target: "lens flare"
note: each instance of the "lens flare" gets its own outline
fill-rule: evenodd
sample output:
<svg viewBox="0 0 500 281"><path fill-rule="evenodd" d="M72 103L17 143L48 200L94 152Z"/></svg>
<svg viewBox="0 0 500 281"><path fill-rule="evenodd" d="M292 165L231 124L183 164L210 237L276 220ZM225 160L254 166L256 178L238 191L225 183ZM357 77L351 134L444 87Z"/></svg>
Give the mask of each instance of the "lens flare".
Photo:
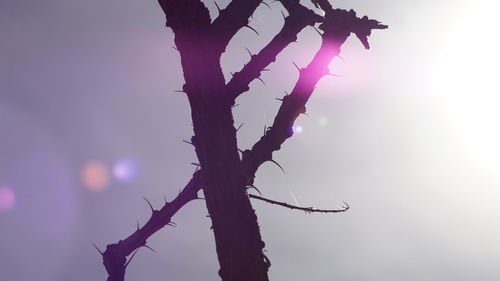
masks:
<svg viewBox="0 0 500 281"><path fill-rule="evenodd" d="M110 178L109 168L104 163L97 161L92 161L85 164L82 169L81 173L81 177L82 183L84 187L91 191L95 192L104 190L108 186Z"/></svg>
<svg viewBox="0 0 500 281"><path fill-rule="evenodd" d="M323 116L321 117L320 117L318 121L319 125L324 126L326 126L328 124L328 120L327 117Z"/></svg>
<svg viewBox="0 0 500 281"><path fill-rule="evenodd" d="M116 162L115 163L113 167L113 176L118 180L122 182L128 182L134 180L137 176L137 166L135 162L130 159L121 159Z"/></svg>
<svg viewBox="0 0 500 281"><path fill-rule="evenodd" d="M299 125L293 127L293 132L295 133L299 133L299 134L303 132L303 127Z"/></svg>
<svg viewBox="0 0 500 281"><path fill-rule="evenodd" d="M12 189L11 189L7 187L0 187L0 210L8 210L12 208L14 206L15 202L15 194Z"/></svg>

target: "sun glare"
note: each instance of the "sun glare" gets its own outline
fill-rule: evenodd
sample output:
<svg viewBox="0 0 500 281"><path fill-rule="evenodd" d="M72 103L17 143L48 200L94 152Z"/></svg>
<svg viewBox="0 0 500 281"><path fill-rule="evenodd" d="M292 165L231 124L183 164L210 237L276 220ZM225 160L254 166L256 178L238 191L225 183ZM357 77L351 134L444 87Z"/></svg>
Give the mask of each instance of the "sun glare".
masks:
<svg viewBox="0 0 500 281"><path fill-rule="evenodd" d="M489 168L498 169L500 165L500 94L498 71L500 65L498 27L496 12L500 6L494 1L476 1L463 7L443 37L443 44L432 71L432 91L441 100L458 139L462 142L464 148L468 154Z"/></svg>

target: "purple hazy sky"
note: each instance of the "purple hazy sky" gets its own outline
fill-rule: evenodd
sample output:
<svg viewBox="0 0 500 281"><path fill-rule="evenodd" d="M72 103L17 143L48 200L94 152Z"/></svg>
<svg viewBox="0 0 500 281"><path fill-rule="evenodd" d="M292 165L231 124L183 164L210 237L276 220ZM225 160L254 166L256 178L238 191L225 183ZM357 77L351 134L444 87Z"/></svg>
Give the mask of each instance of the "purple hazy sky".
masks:
<svg viewBox="0 0 500 281"><path fill-rule="evenodd" d="M330 71L343 76L323 78L307 107L309 115L299 117L294 135L275 156L287 173L267 163L258 172L256 184L266 197L303 206L338 208L344 200L352 206L348 213L331 215L304 214L254 201L271 266L270 280L415 281L500 281L500 210L499 87L495 75L499 62L496 14L500 5L488 0L473 1L371 1L334 1L338 7L351 8L389 25L389 30L374 32L368 52L354 36L343 46L342 59L333 60ZM126 237L149 217L149 208L142 198L147 197L157 207L175 196L193 174L196 159L193 149L180 140L192 137L189 108L185 95L173 92L183 85L178 54L173 47L173 33L164 26L164 16L156 1L1 0L0 11L0 281L69 281L104 280L106 274L92 242L101 247ZM219 280L213 237L203 200L190 203L173 218L178 227L161 230L148 241L158 254L142 249L127 270L127 280ZM311 27L299 34L299 43L289 46L263 76L266 86L256 80L251 91L241 96L235 109L236 125L245 124L239 131L239 145L243 150L260 138L265 125L270 125L279 104L275 99L291 89L298 75L291 60L303 67L321 43ZM221 61L226 74L236 71L249 59L245 47L256 53L282 26L281 6L275 2L270 10L262 4L250 24L261 33L260 37L247 28L238 32ZM213 2L205 1L212 13L217 13ZM225 6L229 0L219 0L219 6Z"/></svg>

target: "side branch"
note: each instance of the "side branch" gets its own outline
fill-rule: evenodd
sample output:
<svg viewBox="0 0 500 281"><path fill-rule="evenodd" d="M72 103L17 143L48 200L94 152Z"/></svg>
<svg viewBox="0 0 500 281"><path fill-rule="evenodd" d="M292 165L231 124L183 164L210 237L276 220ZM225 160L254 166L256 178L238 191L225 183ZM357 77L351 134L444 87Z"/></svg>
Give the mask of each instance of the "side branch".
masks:
<svg viewBox="0 0 500 281"><path fill-rule="evenodd" d="M272 125L266 132L264 136L249 150L245 150L242 156L245 173L249 176L248 186L253 185L253 177L261 164L272 159L272 153L279 150L284 142L293 135L292 127L299 115L305 113L306 109L305 105L311 96L318 81L323 77L329 73L328 66L335 56L339 55L340 48L351 33L358 35L358 32L362 30L363 38L367 38L370 34L372 29L383 29L388 27L374 20L370 20L366 16L362 18L358 18L355 12L338 9L331 10L326 11L324 22L320 25L320 29L323 30L322 39L322 45L310 63L305 68L299 69L299 78L294 87L290 95L285 96Z"/></svg>
<svg viewBox="0 0 500 281"><path fill-rule="evenodd" d="M103 263L108 274L107 281L124 281L124 277L126 268L133 256L139 248L144 247L148 248L146 242L149 237L162 228L167 225L176 225L171 222L171 218L187 203L198 198L197 193L201 188L203 179L201 171L197 171L185 187L173 201L164 205L160 210L156 210L152 209L152 215L145 225L137 230L125 239L121 240L117 243L107 245L106 250L102 253L103 259ZM132 254L128 261L126 257Z"/></svg>
<svg viewBox="0 0 500 281"><path fill-rule="evenodd" d="M296 41L298 33L308 26L314 26L314 24L319 22L323 19L310 10L301 5L290 5L286 5L289 14L286 18L283 26L279 33L275 35L271 42L264 47L257 55L252 55L249 62L242 68L242 70L234 74L233 78L227 83L227 91L230 96L234 98L249 90L249 83L260 77L262 71L270 64L276 60L277 55L291 43ZM286 3L294 1L287 0L289 1L283 1Z"/></svg>
<svg viewBox="0 0 500 281"><path fill-rule="evenodd" d="M292 205L282 202L276 201L262 197L256 195L250 194L249 195L250 198L259 200L272 204L277 205L291 209L296 210L300 210L309 213L336 213L345 212L350 208L348 204L345 202L344 203L346 206L341 209L316 209L312 207L301 207Z"/></svg>

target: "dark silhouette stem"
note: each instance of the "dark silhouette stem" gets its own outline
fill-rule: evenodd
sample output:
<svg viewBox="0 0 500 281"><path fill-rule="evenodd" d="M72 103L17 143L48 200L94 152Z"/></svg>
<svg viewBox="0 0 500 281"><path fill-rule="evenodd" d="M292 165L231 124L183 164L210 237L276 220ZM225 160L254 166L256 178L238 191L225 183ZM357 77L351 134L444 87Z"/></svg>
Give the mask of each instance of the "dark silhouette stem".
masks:
<svg viewBox="0 0 500 281"><path fill-rule="evenodd" d="M277 205L288 208L290 209L303 211L309 213L336 213L345 212L349 209L349 205L348 204L344 202L346 206L341 209L318 209L311 207L303 207L291 205L286 203L273 200L259 196L251 194L248 194L250 198L259 200L272 204Z"/></svg>

